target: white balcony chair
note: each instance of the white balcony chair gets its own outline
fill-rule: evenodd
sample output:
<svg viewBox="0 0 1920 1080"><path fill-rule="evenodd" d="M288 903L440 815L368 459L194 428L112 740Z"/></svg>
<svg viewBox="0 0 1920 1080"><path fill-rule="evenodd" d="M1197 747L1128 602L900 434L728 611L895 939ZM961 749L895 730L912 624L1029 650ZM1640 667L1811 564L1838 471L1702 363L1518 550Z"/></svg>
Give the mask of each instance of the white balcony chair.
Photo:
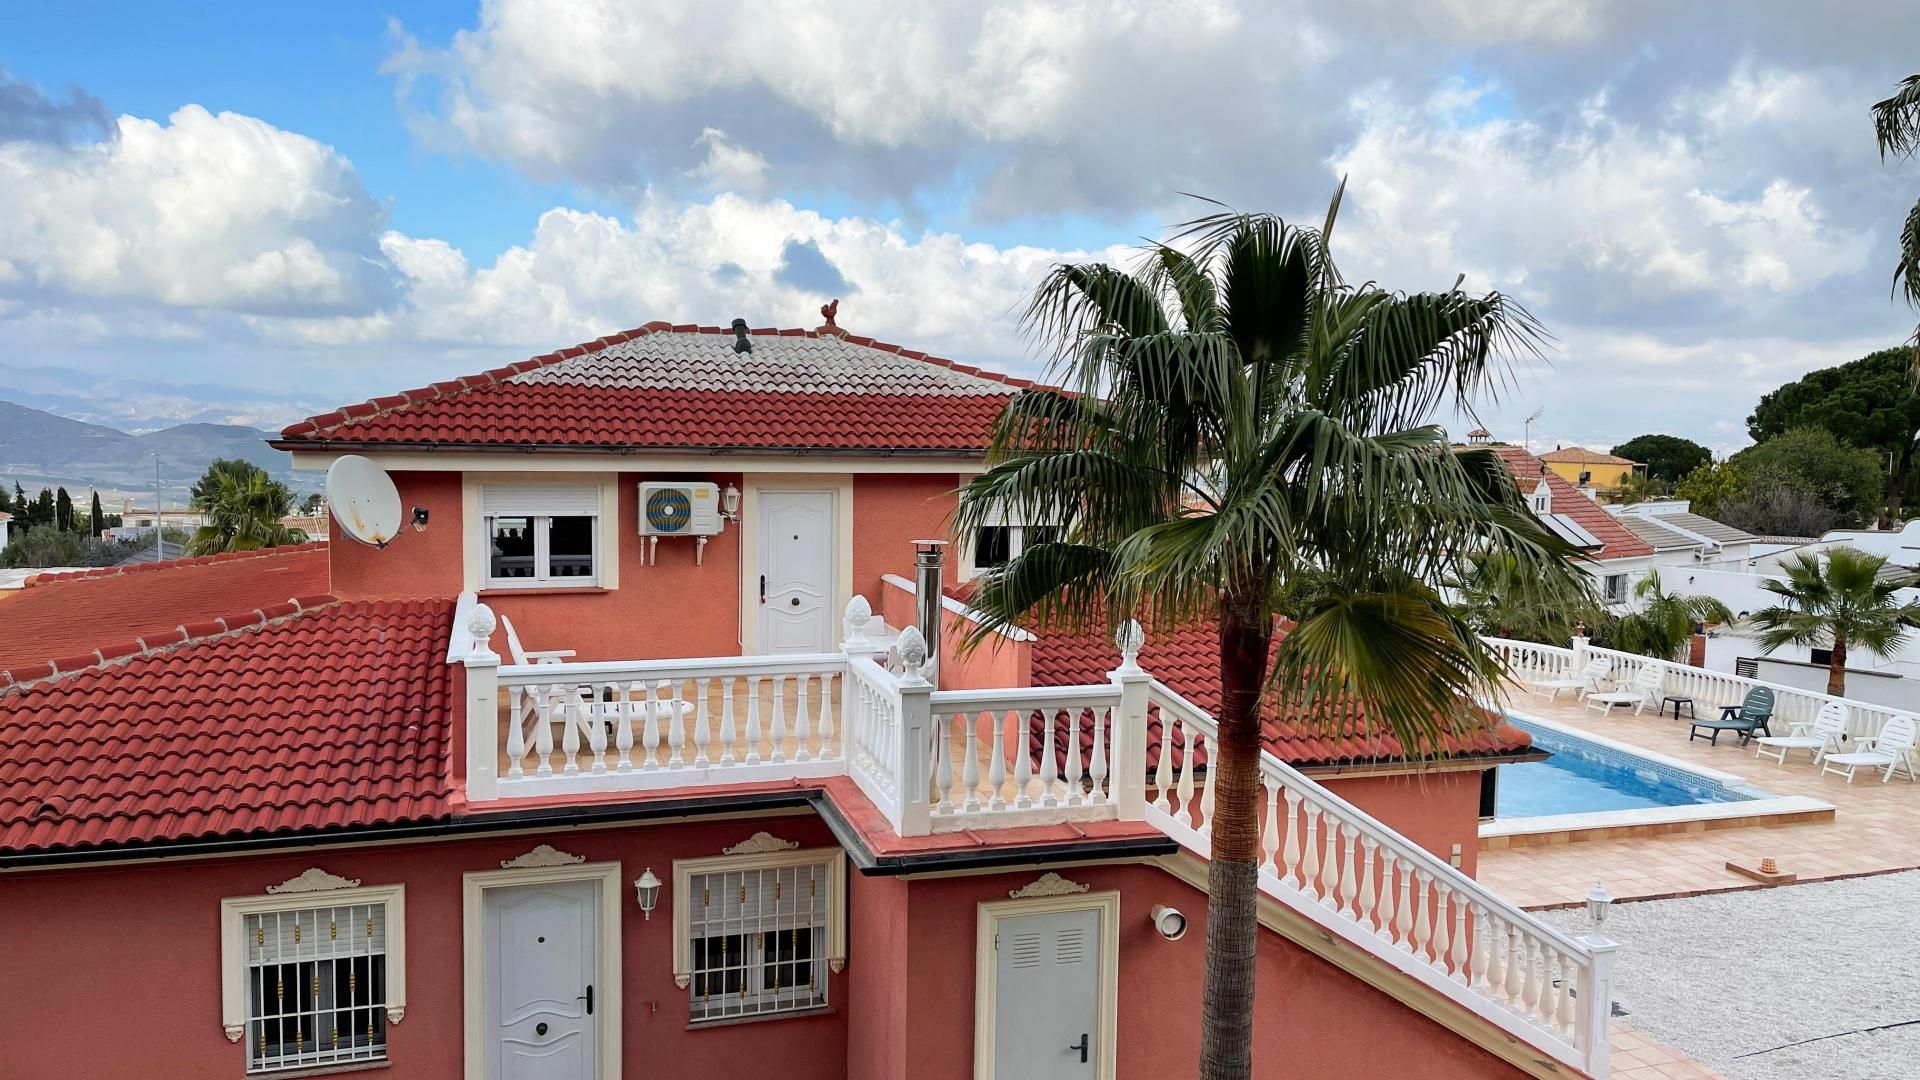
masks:
<svg viewBox="0 0 1920 1080"><path fill-rule="evenodd" d="M1589 693L1586 697L1587 708L1609 715L1614 706L1634 705L1635 715L1640 715L1647 703L1657 701L1664 687L1666 665L1656 661L1649 660L1640 667L1629 686L1604 693L1596 692Z"/></svg>
<svg viewBox="0 0 1920 1080"><path fill-rule="evenodd" d="M1841 701L1830 701L1821 708L1813 722L1797 722L1792 724L1787 736L1767 736L1756 739L1756 757L1774 758L1782 767L1791 749L1805 749L1811 753L1815 764L1819 764L1828 755L1839 750L1849 714L1849 708Z"/></svg>
<svg viewBox="0 0 1920 1080"><path fill-rule="evenodd" d="M1860 750L1842 754L1828 754L1822 762L1822 774L1830 773L1843 774L1850 784L1859 768L1871 770L1885 768L1882 783L1888 782L1897 771L1904 771L1910 781L1916 779L1912 757L1916 744L1920 739L1920 725L1912 714L1898 713L1891 717L1875 737L1859 740Z"/></svg>
<svg viewBox="0 0 1920 1080"><path fill-rule="evenodd" d="M1599 681L1607 675L1611 667L1610 662L1603 657L1592 658L1578 675L1564 678L1532 681L1530 685L1534 695L1552 702L1562 688L1576 690L1577 698L1582 697L1598 688Z"/></svg>
<svg viewBox="0 0 1920 1080"><path fill-rule="evenodd" d="M515 665L541 664L556 664L577 656L577 651L572 649L529 651L524 649L509 618L504 615L499 615L499 623L506 636L509 652Z"/></svg>

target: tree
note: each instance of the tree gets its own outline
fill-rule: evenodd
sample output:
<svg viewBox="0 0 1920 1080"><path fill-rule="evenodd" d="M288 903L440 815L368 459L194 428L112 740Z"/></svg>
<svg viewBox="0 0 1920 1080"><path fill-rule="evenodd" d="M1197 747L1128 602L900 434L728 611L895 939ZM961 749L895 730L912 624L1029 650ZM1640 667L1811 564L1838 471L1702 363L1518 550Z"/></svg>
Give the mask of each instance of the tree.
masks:
<svg viewBox="0 0 1920 1080"><path fill-rule="evenodd" d="M1761 490L1777 484L1807 491L1838 514L1842 525L1856 525L1872 518L1880 508L1883 482L1880 456L1873 451L1842 446L1830 431L1814 427L1799 427L1735 454L1729 461L1738 468L1748 490Z"/></svg>
<svg viewBox="0 0 1920 1080"><path fill-rule="evenodd" d="M1910 75L1901 82L1893 95L1872 106L1876 138L1883 162L1889 153L1909 159L1920 149L1920 75ZM1904 298L1910 307L1920 308L1920 201L1909 211L1898 237L1900 253L1893 275L1893 293ZM1916 329L1909 352L1912 375L1916 383L1920 383L1920 329Z"/></svg>
<svg viewBox="0 0 1920 1080"><path fill-rule="evenodd" d="M1134 274L1103 265L1058 265L1037 289L1025 313L1027 326L1052 347L1059 390L1035 386L1014 396L994 429L987 470L964 486L955 525L963 536L1004 508L1066 528L984 575L973 603L985 613L970 640L1017 622L1052 627L1111 625L1136 615L1157 628L1217 624L1221 667L1218 742L1209 764L1214 795L1200 1069L1207 1080L1251 1075L1262 701L1312 717L1330 696L1350 699L1414 758L1433 751L1443 733L1483 725L1471 702L1499 679L1499 661L1429 582L1462 576L1469 551L1515 560L1517 582L1561 581L1578 572L1526 507L1506 469L1486 450L1451 453L1445 431L1425 418L1498 383L1511 355L1532 355L1542 334L1528 313L1502 294L1400 293L1342 282L1326 248L1339 196L1320 230L1289 225L1271 215L1222 213L1190 223L1169 244L1153 245ZM1283 611L1294 625L1275 646L1276 619Z"/></svg>
<svg viewBox="0 0 1920 1080"><path fill-rule="evenodd" d="M1692 512L1711 517L1717 516L1723 507L1744 494L1744 483L1739 469L1729 462L1723 463L1710 462L1692 469L1674 488L1674 495L1678 498L1690 500Z"/></svg>
<svg viewBox="0 0 1920 1080"><path fill-rule="evenodd" d="M30 520L32 509L32 505L18 481L16 481L11 502L12 506L11 512L17 517L14 523L15 531L23 531L32 525Z"/></svg>
<svg viewBox="0 0 1920 1080"><path fill-rule="evenodd" d="M1760 443L1802 427L1817 427L1828 431L1842 444L1874 450L1892 457L1892 476L1887 488L1888 514L1897 518L1913 473L1916 446L1920 444L1920 393L1916 393L1910 377L1912 354L1904 349L1884 349L1839 366L1814 371L1763 396L1748 420L1749 434Z"/></svg>
<svg viewBox="0 0 1920 1080"><path fill-rule="evenodd" d="M89 518L91 535L98 538L105 527L105 516L98 492L96 490L92 492Z"/></svg>
<svg viewBox="0 0 1920 1080"><path fill-rule="evenodd" d="M1463 577L1449 583L1457 613L1479 634L1559 646L1570 639L1577 624L1596 625L1604 618L1605 609L1592 589L1590 576L1583 574L1567 579L1556 578L1532 584L1523 581L1520 561L1498 554L1470 555Z"/></svg>
<svg viewBox="0 0 1920 1080"><path fill-rule="evenodd" d="M306 495L300 503L300 513L305 516L314 516L318 514L324 501L323 493L313 492Z"/></svg>
<svg viewBox="0 0 1920 1080"><path fill-rule="evenodd" d="M1787 645L1829 645L1831 652L1826 693L1844 697L1848 649L1858 646L1884 659L1898 650L1909 628L1920 626L1920 603L1902 601L1894 594L1920 580L1920 576L1906 573L1882 577L1887 559L1849 547L1833 547L1825 556L1803 552L1781 562L1784 579L1768 578L1761 585L1784 601L1752 613L1751 620L1760 631L1759 642L1767 654Z"/></svg>
<svg viewBox="0 0 1920 1080"><path fill-rule="evenodd" d="M1635 608L1627 613L1600 624L1595 640L1603 646L1669 661L1680 659L1695 632L1704 624L1730 622L1735 616L1722 602L1710 596L1666 593L1658 571L1654 569L1634 585Z"/></svg>
<svg viewBox="0 0 1920 1080"><path fill-rule="evenodd" d="M55 526L60 531L75 532L75 523L73 502L65 487L60 487L57 492L55 506Z"/></svg>
<svg viewBox="0 0 1920 1080"><path fill-rule="evenodd" d="M1743 491L1739 496L1723 504L1715 516L1724 523L1760 536L1818 537L1839 525L1840 515L1806 489L1775 482Z"/></svg>
<svg viewBox="0 0 1920 1080"><path fill-rule="evenodd" d="M34 501L30 509L29 523L33 526L53 526L57 524L56 500L51 490L43 487Z"/></svg>
<svg viewBox="0 0 1920 1080"><path fill-rule="evenodd" d="M1681 437L1662 434L1649 434L1639 436L1611 448L1611 454L1647 465L1646 473L1650 478L1672 482L1682 479L1694 469L1711 462L1712 454L1706 447Z"/></svg>
<svg viewBox="0 0 1920 1080"><path fill-rule="evenodd" d="M213 469L203 478L206 494L196 496L193 505L207 516L207 523L196 530L185 548L185 555L196 556L228 551L245 551L305 542L305 534L284 526L280 521L291 510L292 494L284 485L270 479L263 469L242 476L230 470Z"/></svg>
<svg viewBox="0 0 1920 1080"><path fill-rule="evenodd" d="M226 475L245 483L255 476L266 478L277 487L286 492L287 502L290 508L294 499L291 490L271 479L264 468L243 459L229 459L223 458L212 461L199 479L194 482L189 493L189 505L199 508L215 493L218 476Z"/></svg>

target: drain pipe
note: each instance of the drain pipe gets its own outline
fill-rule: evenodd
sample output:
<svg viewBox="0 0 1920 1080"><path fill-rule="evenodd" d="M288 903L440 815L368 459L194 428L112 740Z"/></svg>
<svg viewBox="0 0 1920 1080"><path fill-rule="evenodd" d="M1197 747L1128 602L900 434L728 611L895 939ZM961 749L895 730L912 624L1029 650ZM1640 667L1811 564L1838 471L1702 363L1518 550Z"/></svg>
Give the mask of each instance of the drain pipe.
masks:
<svg viewBox="0 0 1920 1080"><path fill-rule="evenodd" d="M929 660L928 670L922 672L937 689L939 684L943 599L942 574L946 541L938 539L914 540L917 626L926 641Z"/></svg>

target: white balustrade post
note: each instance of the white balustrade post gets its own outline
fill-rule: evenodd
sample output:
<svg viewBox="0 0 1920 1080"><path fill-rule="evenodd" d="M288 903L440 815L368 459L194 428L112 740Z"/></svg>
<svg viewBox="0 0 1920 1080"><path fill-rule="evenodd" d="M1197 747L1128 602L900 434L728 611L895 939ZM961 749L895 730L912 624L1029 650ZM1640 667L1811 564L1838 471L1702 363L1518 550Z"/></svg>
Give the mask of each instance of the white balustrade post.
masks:
<svg viewBox="0 0 1920 1080"><path fill-rule="evenodd" d="M1610 1075L1610 1023L1612 1012L1611 988L1617 943L1596 934L1583 939L1590 952L1590 965L1587 985L1581 986L1575 1037L1576 1044L1585 1052L1588 1075L1602 1077Z"/></svg>
<svg viewBox="0 0 1920 1080"><path fill-rule="evenodd" d="M872 659L879 650L867 633L869 623L873 616L869 602L863 595L855 594L849 601L843 616L843 640L840 651L850 659L857 658Z"/></svg>
<svg viewBox="0 0 1920 1080"><path fill-rule="evenodd" d="M892 748L895 758L889 765L897 787L896 817L893 823L897 836L927 835L931 832L929 807L930 767L931 696L935 686L921 674L928 661L927 642L916 627L908 627L901 633L898 648L904 667L900 688L901 706L898 737Z"/></svg>
<svg viewBox="0 0 1920 1080"><path fill-rule="evenodd" d="M493 800L498 797L499 722L498 681L499 656L490 649L489 641L496 625L496 618L486 604L475 604L469 616L467 627L472 644L462 661L466 679L466 790L469 801ZM509 722L517 724L521 718L510 714Z"/></svg>
<svg viewBox="0 0 1920 1080"><path fill-rule="evenodd" d="M1585 633L1585 625L1578 625L1575 635L1571 640L1572 657L1571 664L1571 673L1577 674L1585 667L1589 659L1588 651L1590 644L1590 639Z"/></svg>
<svg viewBox="0 0 1920 1080"><path fill-rule="evenodd" d="M1129 619L1116 631L1115 640L1122 654L1122 663L1109 676L1121 691L1121 702L1110 721L1111 752L1109 791L1120 820L1141 820L1145 807L1148 688L1153 678L1138 664L1138 654L1145 641L1144 631L1138 621ZM1170 719L1163 714L1162 724L1170 724Z"/></svg>

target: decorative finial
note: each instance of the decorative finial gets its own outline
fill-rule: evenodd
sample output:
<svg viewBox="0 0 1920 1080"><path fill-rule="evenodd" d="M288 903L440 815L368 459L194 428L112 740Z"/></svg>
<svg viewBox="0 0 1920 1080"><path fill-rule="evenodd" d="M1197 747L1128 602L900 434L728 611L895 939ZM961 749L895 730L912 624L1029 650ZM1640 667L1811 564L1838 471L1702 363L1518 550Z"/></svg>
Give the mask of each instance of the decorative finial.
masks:
<svg viewBox="0 0 1920 1080"><path fill-rule="evenodd" d="M917 626L908 626L900 635L897 647L899 655L909 676L918 677L928 658L928 645L923 635Z"/></svg>
<svg viewBox="0 0 1920 1080"><path fill-rule="evenodd" d="M830 302L821 306L819 310L825 320L825 324L821 329L826 330L830 329L834 330L838 329L835 321L840 300L836 298Z"/></svg>
<svg viewBox="0 0 1920 1080"><path fill-rule="evenodd" d="M864 595L856 593L850 598L844 613L844 638L851 641L864 631L872 616L871 605Z"/></svg>
<svg viewBox="0 0 1920 1080"><path fill-rule="evenodd" d="M1138 655L1145 642L1146 637L1142 626L1137 619L1128 619L1115 629L1114 641L1121 653L1122 661L1118 671L1124 673L1133 674L1141 671L1138 661Z"/></svg>
<svg viewBox="0 0 1920 1080"><path fill-rule="evenodd" d="M497 618L487 604L476 604L471 611L468 621L468 629L472 637L477 641L483 642L489 640L497 627Z"/></svg>

